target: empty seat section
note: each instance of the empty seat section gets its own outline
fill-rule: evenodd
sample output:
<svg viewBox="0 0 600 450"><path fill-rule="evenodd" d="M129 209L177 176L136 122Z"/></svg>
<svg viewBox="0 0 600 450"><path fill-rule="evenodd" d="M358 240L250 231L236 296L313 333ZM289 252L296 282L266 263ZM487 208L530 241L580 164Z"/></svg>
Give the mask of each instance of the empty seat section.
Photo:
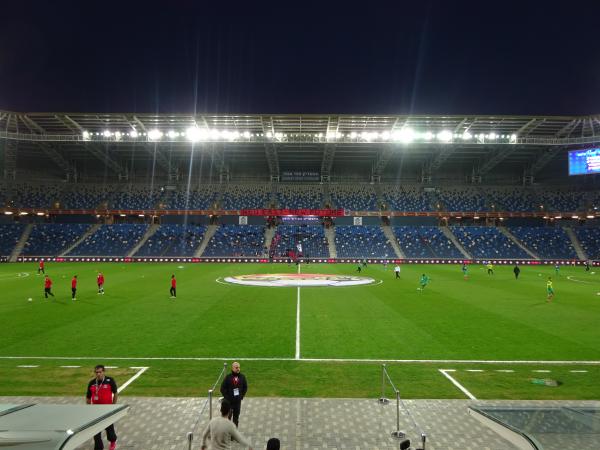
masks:
<svg viewBox="0 0 600 450"><path fill-rule="evenodd" d="M264 226L254 225L223 225L218 228L205 249L202 256L210 257L225 256L261 256L264 251L264 235L265 231Z"/></svg>
<svg viewBox="0 0 600 450"><path fill-rule="evenodd" d="M30 235L22 251L22 255L33 256L55 256L59 255L75 242L90 228L91 224L77 224L53 223L51 224L37 224L33 227Z"/></svg>
<svg viewBox="0 0 600 450"><path fill-rule="evenodd" d="M147 230L148 225L144 224L116 224L112 225L102 225L96 232L89 236L73 250L69 254L69 256L125 256L138 242Z"/></svg>
<svg viewBox="0 0 600 450"><path fill-rule="evenodd" d="M380 226L351 226L337 226L335 229L335 240L337 255L342 258L378 258L395 257L396 254Z"/></svg>
<svg viewBox="0 0 600 450"><path fill-rule="evenodd" d="M524 227L510 227L510 231L528 248L533 252L542 258L553 259L576 259L577 255L566 232L562 228L556 227Z"/></svg>
<svg viewBox="0 0 600 450"><path fill-rule="evenodd" d="M450 229L467 252L475 258L492 258L507 259L511 258L520 259L529 259L530 257L524 250L495 227L475 226L462 227L458 226L451 226Z"/></svg>
<svg viewBox="0 0 600 450"><path fill-rule="evenodd" d="M287 256L290 250L297 253L297 245L301 243L303 256L312 258L329 257L328 244L323 227L319 225L278 225L272 244L272 248L275 252L275 256Z"/></svg>
<svg viewBox="0 0 600 450"><path fill-rule="evenodd" d="M20 224L0 224L0 256L10 256L15 246L18 242L23 232L24 225Z"/></svg>
<svg viewBox="0 0 600 450"><path fill-rule="evenodd" d="M437 226L394 226L393 230L402 251L407 258L430 258L434 257L441 258L463 258L462 254L458 249Z"/></svg>

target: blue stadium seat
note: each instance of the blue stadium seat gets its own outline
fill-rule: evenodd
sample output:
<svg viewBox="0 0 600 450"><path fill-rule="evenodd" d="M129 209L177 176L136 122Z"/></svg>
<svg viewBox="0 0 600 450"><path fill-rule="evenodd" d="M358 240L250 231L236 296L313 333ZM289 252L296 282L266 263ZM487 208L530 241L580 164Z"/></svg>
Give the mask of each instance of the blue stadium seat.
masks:
<svg viewBox="0 0 600 450"><path fill-rule="evenodd" d="M510 227L511 233L520 240L523 245L542 258L551 259L576 259L577 255L567 234L562 228L556 227L529 227L523 226L521 227Z"/></svg>
<svg viewBox="0 0 600 450"><path fill-rule="evenodd" d="M374 211L379 210L377 203L377 196L372 186L363 184L345 185L338 185L332 184L330 187L330 194L333 205L336 208L354 211Z"/></svg>
<svg viewBox="0 0 600 450"><path fill-rule="evenodd" d="M97 231L87 238L68 254L70 256L125 256L136 244L142 237L148 228L148 224L115 224L113 225L102 225Z"/></svg>
<svg viewBox="0 0 600 450"><path fill-rule="evenodd" d="M335 226L335 240L337 255L342 258L395 258L396 254L380 226L350 226Z"/></svg>
<svg viewBox="0 0 600 450"><path fill-rule="evenodd" d="M154 234L148 238L134 256L138 257L159 256L173 256L186 257L193 256L200 245L206 231L206 226L200 225L166 224L158 227Z"/></svg>
<svg viewBox="0 0 600 450"><path fill-rule="evenodd" d="M589 259L600 259L600 228L579 227L574 229L574 231L584 251Z"/></svg>
<svg viewBox="0 0 600 450"><path fill-rule="evenodd" d="M10 256L15 246L18 242L23 232L24 225L20 224L0 224L0 256Z"/></svg>
<svg viewBox="0 0 600 450"><path fill-rule="evenodd" d="M531 258L527 253L499 230L495 227L475 226L462 227L458 226L451 226L450 229L467 252L471 254L474 258L525 259Z"/></svg>
<svg viewBox="0 0 600 450"><path fill-rule="evenodd" d="M37 224L33 227L30 235L23 249L22 254L28 256L58 256L81 237L91 225L89 224L75 224L53 223L47 224Z"/></svg>
<svg viewBox="0 0 600 450"><path fill-rule="evenodd" d="M209 242L202 256L211 257L234 256L262 256L264 252L264 226L254 225L224 225L219 227Z"/></svg>
<svg viewBox="0 0 600 450"><path fill-rule="evenodd" d="M437 226L394 226L393 230L399 245L406 257L411 258L465 258L460 251L444 234Z"/></svg>
<svg viewBox="0 0 600 450"><path fill-rule="evenodd" d="M297 253L297 244L301 243L303 256L307 256L313 258L324 258L329 257L328 243L322 226L318 225L278 225L272 244L272 250L274 250L276 256L287 256L290 249Z"/></svg>

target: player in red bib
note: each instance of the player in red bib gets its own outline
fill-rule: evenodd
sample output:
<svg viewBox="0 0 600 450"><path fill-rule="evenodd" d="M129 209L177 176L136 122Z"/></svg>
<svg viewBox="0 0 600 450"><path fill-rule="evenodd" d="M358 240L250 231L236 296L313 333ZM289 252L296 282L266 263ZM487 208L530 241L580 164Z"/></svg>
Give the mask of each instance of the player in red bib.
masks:
<svg viewBox="0 0 600 450"><path fill-rule="evenodd" d="M100 294L103 295L104 293L104 275L100 272L98 272L97 278L98 292L99 296Z"/></svg>
<svg viewBox="0 0 600 450"><path fill-rule="evenodd" d="M44 259L40 259L38 267L38 271L37 274L40 275L40 272L44 274L45 274L45 264Z"/></svg>
<svg viewBox="0 0 600 450"><path fill-rule="evenodd" d="M54 295L51 291L52 287L52 281L47 274L46 276L45 274L44 285L44 290L45 298L47 299L49 295L53 297L54 297Z"/></svg>
<svg viewBox="0 0 600 450"><path fill-rule="evenodd" d="M86 395L86 404L117 404L118 392L116 383L114 379L105 375L105 368L102 364L95 367L95 377L88 384ZM114 450L116 446L117 437L114 429L114 425L112 424L106 428L107 437L110 443L110 450ZM95 445L93 450L100 450L104 449L101 433L99 433L94 436Z"/></svg>
<svg viewBox="0 0 600 450"><path fill-rule="evenodd" d="M72 299L74 302L76 299L77 281L77 275L74 275L71 281Z"/></svg>
<svg viewBox="0 0 600 450"><path fill-rule="evenodd" d="M170 294L172 299L175 299L176 297L176 279L174 273L171 278L171 283Z"/></svg>

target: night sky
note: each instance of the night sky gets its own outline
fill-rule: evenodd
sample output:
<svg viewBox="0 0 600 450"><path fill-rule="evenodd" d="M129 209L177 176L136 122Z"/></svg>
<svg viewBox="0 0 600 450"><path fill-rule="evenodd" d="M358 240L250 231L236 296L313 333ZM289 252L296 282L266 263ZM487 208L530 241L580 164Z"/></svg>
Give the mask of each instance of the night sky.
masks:
<svg viewBox="0 0 600 450"><path fill-rule="evenodd" d="M3 2L0 14L0 109L26 111L222 113L421 114L600 114L600 2L488 1L340 2L320 2L329 6L301 2L255 3L181 1L165 2L121 2L80 0L76 2L30 1Z"/></svg>

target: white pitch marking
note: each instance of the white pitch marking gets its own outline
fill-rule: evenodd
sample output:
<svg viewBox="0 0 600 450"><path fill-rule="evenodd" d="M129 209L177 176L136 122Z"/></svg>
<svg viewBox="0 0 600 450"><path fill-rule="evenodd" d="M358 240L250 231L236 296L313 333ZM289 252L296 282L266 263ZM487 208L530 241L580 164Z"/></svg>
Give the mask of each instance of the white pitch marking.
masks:
<svg viewBox="0 0 600 450"><path fill-rule="evenodd" d="M548 373L552 371L548 370L532 370L532 372L541 373Z"/></svg>
<svg viewBox="0 0 600 450"><path fill-rule="evenodd" d="M589 371L585 370L571 370L570 373L586 373Z"/></svg>
<svg viewBox="0 0 600 450"><path fill-rule="evenodd" d="M567 279L574 282L586 284L594 284L593 282L589 282L589 281L575 279L573 276L567 276Z"/></svg>
<svg viewBox="0 0 600 450"><path fill-rule="evenodd" d="M23 368L36 368L40 366L38 365L19 365L16 367Z"/></svg>
<svg viewBox="0 0 600 450"><path fill-rule="evenodd" d="M447 372L451 371L447 369L438 369L438 370L469 398L472 400L477 400L475 396L474 396L455 379L450 375Z"/></svg>
<svg viewBox="0 0 600 450"><path fill-rule="evenodd" d="M514 373L514 370L508 369L498 369L500 370L496 370L496 372L509 373Z"/></svg>
<svg viewBox="0 0 600 450"><path fill-rule="evenodd" d="M352 362L413 364L414 363L453 364L510 364L519 365L523 364L532 365L587 365L600 366L600 360L504 360L484 360L422 359L395 359L357 358L300 358L299 362L322 362L341 363ZM83 356L79 357L67 356L0 356L0 360L4 359L9 360L17 360L21 359L30 360L91 360L95 361L99 359L108 360L143 361L227 361L235 360L256 361L294 361L294 358L276 357L254 357L232 356L190 357L136 357L104 356L100 357L92 356Z"/></svg>
<svg viewBox="0 0 600 450"><path fill-rule="evenodd" d="M122 385L118 388L117 393L121 392L130 384L148 369L150 367L138 367L139 371L135 374L128 380Z"/></svg>
<svg viewBox="0 0 600 450"><path fill-rule="evenodd" d="M297 288L297 299L296 322L296 341L295 356L295 360L300 360L300 285ZM298 264L298 274L300 274L300 264Z"/></svg>
<svg viewBox="0 0 600 450"><path fill-rule="evenodd" d="M484 370L478 369L468 369L465 371L470 372L484 372Z"/></svg>
<svg viewBox="0 0 600 450"><path fill-rule="evenodd" d="M64 365L59 367L63 368L79 368L82 366L74 365Z"/></svg>
<svg viewBox="0 0 600 450"><path fill-rule="evenodd" d="M105 366L106 369L116 369L120 367L117 366Z"/></svg>

